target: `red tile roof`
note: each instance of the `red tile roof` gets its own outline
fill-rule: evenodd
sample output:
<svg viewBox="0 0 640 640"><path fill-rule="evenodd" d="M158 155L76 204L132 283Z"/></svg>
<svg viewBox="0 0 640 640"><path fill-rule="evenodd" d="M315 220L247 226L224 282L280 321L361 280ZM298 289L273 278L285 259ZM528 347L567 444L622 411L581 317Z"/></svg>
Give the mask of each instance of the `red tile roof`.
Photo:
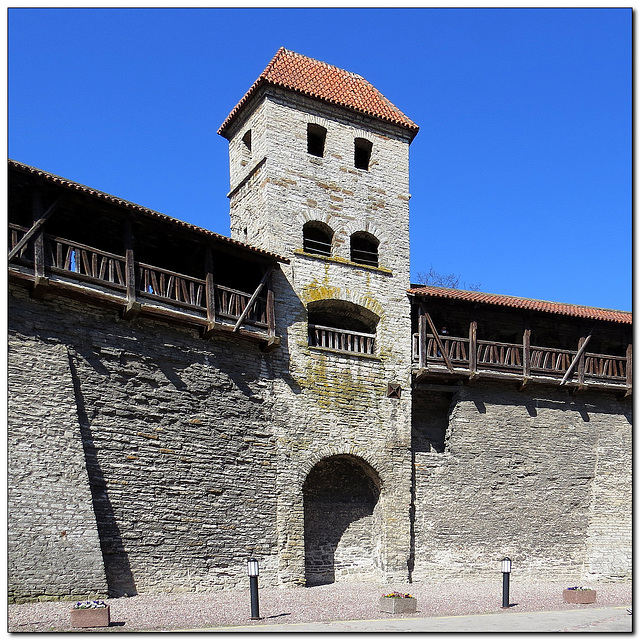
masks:
<svg viewBox="0 0 640 640"><path fill-rule="evenodd" d="M268 251L263 250L183 221L111 195L106 193L66 179L25 164L9 159L8 163L9 169L14 169L43 178L50 182L64 186L87 195L92 196L127 209L145 214L157 219L182 227L226 244L232 245L285 263L289 263L289 259Z"/></svg>
<svg viewBox="0 0 640 640"><path fill-rule="evenodd" d="M632 324L632 313L623 311L589 307L577 305L553 302L502 295L429 286L420 286L409 289L409 293L417 296L432 297L486 304L527 310L544 312L596 320L600 320L628 324Z"/></svg>
<svg viewBox="0 0 640 640"><path fill-rule="evenodd" d="M414 138L420 128L414 123L360 75L346 71L323 62L306 57L281 47L267 67L229 115L219 129L218 133L224 136L231 123L239 112L262 85L277 86L333 104L345 107L373 117L399 125L409 130Z"/></svg>

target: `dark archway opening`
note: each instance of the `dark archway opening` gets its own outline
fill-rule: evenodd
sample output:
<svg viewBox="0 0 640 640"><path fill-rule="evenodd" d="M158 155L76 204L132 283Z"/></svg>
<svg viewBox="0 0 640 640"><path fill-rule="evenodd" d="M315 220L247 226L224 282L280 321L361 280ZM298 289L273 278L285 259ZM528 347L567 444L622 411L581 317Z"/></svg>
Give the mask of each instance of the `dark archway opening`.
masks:
<svg viewBox="0 0 640 640"><path fill-rule="evenodd" d="M305 574L307 587L341 581L374 578L380 565L378 555L380 529L375 513L380 493L380 480L375 470L362 460L350 455L339 455L323 459L312 468L303 486L305 527Z"/></svg>

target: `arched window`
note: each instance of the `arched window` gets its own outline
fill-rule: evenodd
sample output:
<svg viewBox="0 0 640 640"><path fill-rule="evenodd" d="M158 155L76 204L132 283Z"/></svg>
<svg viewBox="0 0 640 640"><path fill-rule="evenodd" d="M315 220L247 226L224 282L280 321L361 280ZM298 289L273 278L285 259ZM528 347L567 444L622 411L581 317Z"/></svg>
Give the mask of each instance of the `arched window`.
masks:
<svg viewBox="0 0 640 640"><path fill-rule="evenodd" d="M315 221L310 221L305 224L303 228L303 248L305 252L321 255L330 256L332 247L333 232L329 226L321 222Z"/></svg>
<svg viewBox="0 0 640 640"><path fill-rule="evenodd" d="M378 251L379 241L372 235L366 232L356 232L351 236L350 241L351 261L361 264L378 267Z"/></svg>
<svg viewBox="0 0 640 640"><path fill-rule="evenodd" d="M374 355L375 349L376 330L379 318L376 314L362 306L346 301L328 299L309 303L308 308L309 345L313 347L320 347L347 352Z"/></svg>
<svg viewBox="0 0 640 640"><path fill-rule="evenodd" d="M372 146L371 142L362 138L355 138L354 143L354 166L359 169L368 170L371 156Z"/></svg>
<svg viewBox="0 0 640 640"><path fill-rule="evenodd" d="M246 151L250 153L252 149L252 137L251 130L249 130L243 135L242 140Z"/></svg>
<svg viewBox="0 0 640 640"><path fill-rule="evenodd" d="M320 157L324 157L324 149L327 130L323 127L312 123L308 123L307 128L307 150L309 154Z"/></svg>

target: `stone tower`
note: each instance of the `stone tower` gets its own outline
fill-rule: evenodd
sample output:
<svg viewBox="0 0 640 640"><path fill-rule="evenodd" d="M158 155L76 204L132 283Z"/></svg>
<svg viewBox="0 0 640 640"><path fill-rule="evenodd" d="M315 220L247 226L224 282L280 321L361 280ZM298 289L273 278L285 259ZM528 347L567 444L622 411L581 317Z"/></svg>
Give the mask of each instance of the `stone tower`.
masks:
<svg viewBox="0 0 640 640"><path fill-rule="evenodd" d="M405 581L411 566L410 530L411 484L411 337L409 289L409 146L419 128L361 76L281 48L218 131L229 140L231 190L229 194L232 238L281 254L290 260L275 277L277 332L282 346L264 357L264 376L270 381L278 443L278 556L266 561L281 584L314 584L352 578L385 581Z"/></svg>

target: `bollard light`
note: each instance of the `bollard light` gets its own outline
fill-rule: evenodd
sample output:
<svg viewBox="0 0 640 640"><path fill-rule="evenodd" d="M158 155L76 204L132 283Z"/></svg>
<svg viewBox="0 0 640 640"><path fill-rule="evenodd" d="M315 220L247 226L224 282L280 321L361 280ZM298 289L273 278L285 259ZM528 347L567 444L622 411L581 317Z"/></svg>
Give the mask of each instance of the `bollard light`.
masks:
<svg viewBox="0 0 640 640"><path fill-rule="evenodd" d="M503 577L503 587L502 604L502 608L509 608L509 580L511 571L511 567L512 563L510 558L506 557L501 561L501 566Z"/></svg>
<svg viewBox="0 0 640 640"><path fill-rule="evenodd" d="M251 620L260 620L259 611L258 584L259 568L259 564L257 560L252 558L247 561L247 572L250 579L251 614Z"/></svg>
<svg viewBox="0 0 640 640"><path fill-rule="evenodd" d="M248 576L253 577L259 577L259 564L257 560L252 558L247 561L247 568Z"/></svg>

